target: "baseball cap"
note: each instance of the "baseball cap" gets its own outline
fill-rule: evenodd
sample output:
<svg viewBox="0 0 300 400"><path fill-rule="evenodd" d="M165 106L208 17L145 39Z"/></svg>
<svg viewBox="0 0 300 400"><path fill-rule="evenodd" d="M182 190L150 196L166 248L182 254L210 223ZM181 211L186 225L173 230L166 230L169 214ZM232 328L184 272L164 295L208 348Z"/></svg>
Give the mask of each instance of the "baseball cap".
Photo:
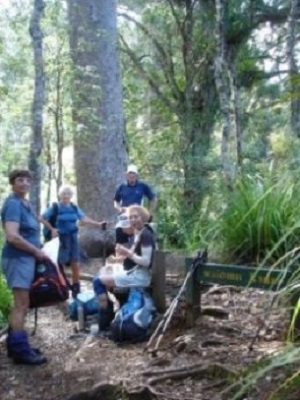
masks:
<svg viewBox="0 0 300 400"><path fill-rule="evenodd" d="M129 228L131 225L128 215L124 214L120 214L122 215L119 215L118 220L116 226L116 228Z"/></svg>
<svg viewBox="0 0 300 400"><path fill-rule="evenodd" d="M138 174L138 169L136 165L132 164L130 164L127 168L127 173L133 172L132 173Z"/></svg>

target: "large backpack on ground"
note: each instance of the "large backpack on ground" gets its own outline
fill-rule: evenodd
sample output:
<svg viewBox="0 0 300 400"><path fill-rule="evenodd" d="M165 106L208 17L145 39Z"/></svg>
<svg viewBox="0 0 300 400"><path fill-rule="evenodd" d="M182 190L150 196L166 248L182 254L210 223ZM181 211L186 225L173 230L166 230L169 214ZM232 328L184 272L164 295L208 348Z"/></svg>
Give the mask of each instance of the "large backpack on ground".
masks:
<svg viewBox="0 0 300 400"><path fill-rule="evenodd" d="M67 300L69 296L69 285L67 280L64 274L62 267L59 267L49 259L45 259L44 261L36 264L35 276L30 288L29 294L30 302L30 308L36 308L50 306Z"/></svg>
<svg viewBox="0 0 300 400"><path fill-rule="evenodd" d="M115 318L111 324L111 332L113 340L118 343L137 343L142 342L148 339L150 335L151 324L154 318L156 310L155 309L153 300L149 293L143 289L131 288L129 293L128 302L123 305L116 315Z"/></svg>

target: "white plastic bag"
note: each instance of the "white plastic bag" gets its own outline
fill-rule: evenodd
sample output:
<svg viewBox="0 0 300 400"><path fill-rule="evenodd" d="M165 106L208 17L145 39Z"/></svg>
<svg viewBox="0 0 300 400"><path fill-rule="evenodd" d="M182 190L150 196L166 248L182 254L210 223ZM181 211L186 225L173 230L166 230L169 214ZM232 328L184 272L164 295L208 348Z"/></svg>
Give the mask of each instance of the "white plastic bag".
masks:
<svg viewBox="0 0 300 400"><path fill-rule="evenodd" d="M45 243L42 249L44 252L51 260L55 265L58 265L58 261L59 243L59 238L57 237Z"/></svg>

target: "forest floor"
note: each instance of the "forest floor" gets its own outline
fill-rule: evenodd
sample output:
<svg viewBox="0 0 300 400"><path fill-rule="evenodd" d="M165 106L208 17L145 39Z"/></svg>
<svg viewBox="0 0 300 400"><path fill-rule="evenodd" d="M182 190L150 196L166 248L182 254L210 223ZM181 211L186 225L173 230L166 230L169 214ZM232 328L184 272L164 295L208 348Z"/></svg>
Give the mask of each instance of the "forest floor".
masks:
<svg viewBox="0 0 300 400"><path fill-rule="evenodd" d="M193 329L186 329L183 322L183 309L181 305L161 344L156 356L144 350L146 344L119 346L107 339L87 335L83 337L73 337L75 323L68 320L62 307L50 307L39 311L38 328L35 336L31 337L32 343L43 350L48 359L48 363L39 367L22 366L13 364L5 355L5 337L0 338L0 400L86 400L132 399L230 400L234 397L229 391L222 392L233 378L253 362L280 351L283 347L288 317L278 305L268 314L268 310L272 294L256 290L246 290L229 287L212 287L203 296L202 303L207 314L200 317ZM283 377L281 371L277 371L275 375L266 376L240 400L265 400L276 383ZM173 277L172 282L168 282L168 298L173 297L180 285L180 280ZM100 263L95 260L83 267L83 272L94 273ZM251 352L249 346L256 334L257 328L265 319L265 323ZM103 382L112 384L113 394L101 386ZM28 316L28 330L32 329L33 313ZM185 373L185 369L190 369L193 365L193 372ZM94 392L84 393L94 388Z"/></svg>

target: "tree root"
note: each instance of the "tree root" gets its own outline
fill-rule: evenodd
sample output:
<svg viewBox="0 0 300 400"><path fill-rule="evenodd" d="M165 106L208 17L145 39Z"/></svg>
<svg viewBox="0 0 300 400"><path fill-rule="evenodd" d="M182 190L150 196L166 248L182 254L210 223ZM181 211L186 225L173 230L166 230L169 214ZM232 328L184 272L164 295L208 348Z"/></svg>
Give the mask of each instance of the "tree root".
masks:
<svg viewBox="0 0 300 400"><path fill-rule="evenodd" d="M217 363L204 365L203 364L197 364L190 366L180 368L153 370L147 370L143 372L143 376L148 376L147 384L152 385L165 380L171 379L175 380L193 376L201 379L206 378L215 378L229 380L236 378L237 374L236 372L223 366L223 365Z"/></svg>

